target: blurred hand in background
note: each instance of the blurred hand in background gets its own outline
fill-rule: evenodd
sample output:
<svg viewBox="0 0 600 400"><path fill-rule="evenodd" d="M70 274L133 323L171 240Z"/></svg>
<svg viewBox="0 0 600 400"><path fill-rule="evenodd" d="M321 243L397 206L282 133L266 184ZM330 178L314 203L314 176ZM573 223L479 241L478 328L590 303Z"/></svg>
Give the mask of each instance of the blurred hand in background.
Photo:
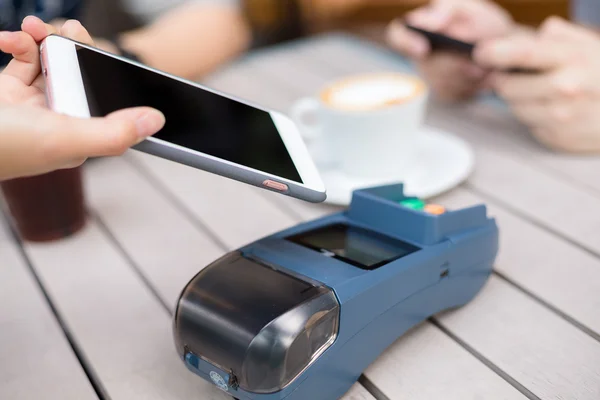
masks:
<svg viewBox="0 0 600 400"><path fill-rule="evenodd" d="M485 87L486 79L486 71L464 56L444 52L432 53L428 43L424 37L405 28L401 21L396 20L389 26L387 38L391 46L404 55L415 61L421 73L428 82L434 94L443 100L459 100L471 97ZM509 34L516 29L516 25L508 13L501 7L489 0L434 0L428 5L408 13L405 18L410 24L427 30L441 33L468 42L476 42Z"/></svg>
<svg viewBox="0 0 600 400"><path fill-rule="evenodd" d="M558 18L550 18L542 25L537 33L531 36L513 35L505 38L485 41L478 46L475 53L475 59L477 63L492 70L500 71L515 68L533 70L535 73L509 73L495 72L491 74L490 80L492 88L507 102L516 116L529 127L534 136L541 142L556 150L572 152L600 152L600 37L597 33Z"/></svg>

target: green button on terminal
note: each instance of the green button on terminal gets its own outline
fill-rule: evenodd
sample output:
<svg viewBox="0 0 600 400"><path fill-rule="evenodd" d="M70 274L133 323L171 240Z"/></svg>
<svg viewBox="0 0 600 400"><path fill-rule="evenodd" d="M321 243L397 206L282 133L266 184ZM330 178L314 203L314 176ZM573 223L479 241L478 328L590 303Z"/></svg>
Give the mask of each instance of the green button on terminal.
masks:
<svg viewBox="0 0 600 400"><path fill-rule="evenodd" d="M425 202L419 199L415 198L408 198L401 201L399 202L402 206L416 210L423 210L425 206Z"/></svg>

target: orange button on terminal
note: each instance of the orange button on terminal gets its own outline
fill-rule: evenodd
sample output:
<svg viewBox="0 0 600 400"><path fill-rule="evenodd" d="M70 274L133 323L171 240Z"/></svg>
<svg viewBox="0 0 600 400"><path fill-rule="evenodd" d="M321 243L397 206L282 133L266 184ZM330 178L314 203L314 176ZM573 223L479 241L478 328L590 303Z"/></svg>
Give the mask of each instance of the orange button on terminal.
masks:
<svg viewBox="0 0 600 400"><path fill-rule="evenodd" d="M270 180L264 180L263 185L269 188L274 189L278 191L283 192L287 191L289 189L287 185L279 182L277 182Z"/></svg>
<svg viewBox="0 0 600 400"><path fill-rule="evenodd" d="M428 204L424 207L424 211L430 214L437 215L445 214L446 210L443 206L435 204Z"/></svg>

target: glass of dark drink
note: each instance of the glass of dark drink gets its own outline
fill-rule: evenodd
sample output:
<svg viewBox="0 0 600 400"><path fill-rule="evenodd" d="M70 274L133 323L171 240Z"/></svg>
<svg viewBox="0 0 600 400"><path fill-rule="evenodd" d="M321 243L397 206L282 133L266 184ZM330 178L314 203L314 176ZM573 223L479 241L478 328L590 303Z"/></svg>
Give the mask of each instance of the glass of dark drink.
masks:
<svg viewBox="0 0 600 400"><path fill-rule="evenodd" d="M0 186L15 226L23 240L34 242L44 242L56 240L67 237L79 231L84 227L86 218L81 167L60 170L37 176L13 179L1 182Z"/></svg>

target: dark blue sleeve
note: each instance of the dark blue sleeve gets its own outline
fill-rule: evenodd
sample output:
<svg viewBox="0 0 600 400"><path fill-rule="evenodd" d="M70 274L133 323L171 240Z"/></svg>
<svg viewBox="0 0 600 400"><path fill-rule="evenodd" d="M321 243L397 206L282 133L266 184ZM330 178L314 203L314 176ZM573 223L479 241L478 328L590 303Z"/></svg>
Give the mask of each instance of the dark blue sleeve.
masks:
<svg viewBox="0 0 600 400"><path fill-rule="evenodd" d="M571 3L573 19L577 22L583 24L600 26L600 0L572 0Z"/></svg>
<svg viewBox="0 0 600 400"><path fill-rule="evenodd" d="M69 19L81 19L81 12L84 0L63 0L62 18Z"/></svg>

